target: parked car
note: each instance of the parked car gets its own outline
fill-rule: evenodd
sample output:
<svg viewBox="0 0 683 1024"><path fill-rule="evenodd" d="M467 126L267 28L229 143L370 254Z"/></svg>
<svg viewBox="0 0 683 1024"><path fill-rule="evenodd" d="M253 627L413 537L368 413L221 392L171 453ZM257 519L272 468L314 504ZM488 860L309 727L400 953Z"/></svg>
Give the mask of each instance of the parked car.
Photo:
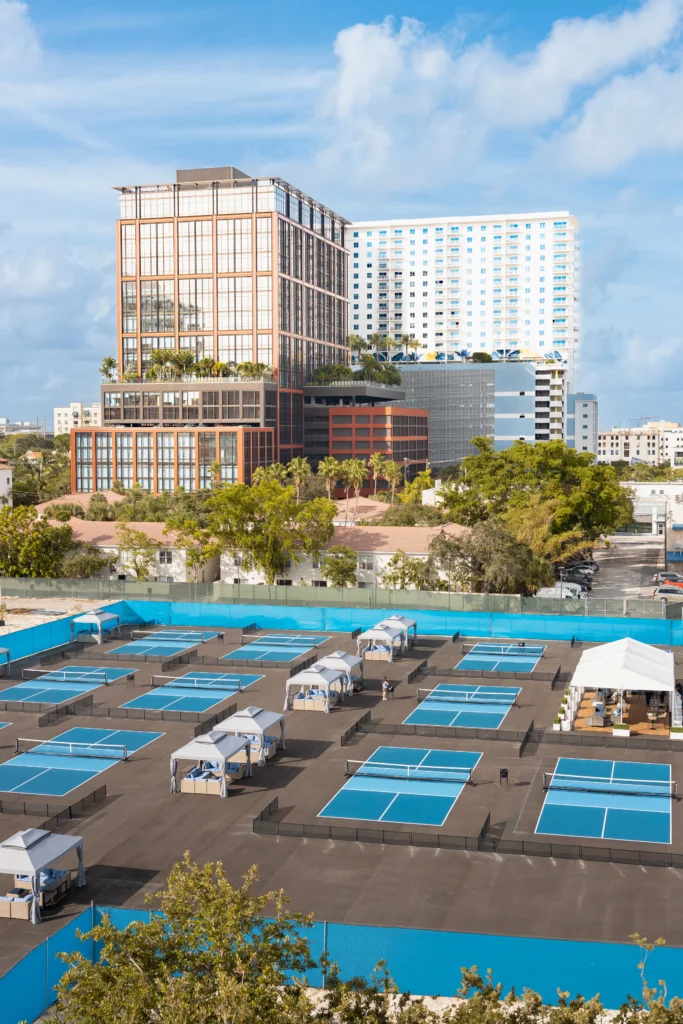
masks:
<svg viewBox="0 0 683 1024"><path fill-rule="evenodd" d="M562 590L551 587L546 587L538 590L534 597L549 599L564 599L581 600L588 599L588 593L581 591L577 593L564 587Z"/></svg>
<svg viewBox="0 0 683 1024"><path fill-rule="evenodd" d="M577 575L567 573L560 582L575 584L581 587L582 590L592 590L592 582L587 578Z"/></svg>
<svg viewBox="0 0 683 1024"><path fill-rule="evenodd" d="M669 572L664 571L653 574L653 583L674 582L683 583L683 575L674 571Z"/></svg>
<svg viewBox="0 0 683 1024"><path fill-rule="evenodd" d="M656 588L652 597L675 596L683 598L683 587L672 584L662 584Z"/></svg>
<svg viewBox="0 0 683 1024"><path fill-rule="evenodd" d="M599 572L600 568L599 563L593 560L587 560L583 561L575 562L568 563L567 568L587 568L594 572Z"/></svg>

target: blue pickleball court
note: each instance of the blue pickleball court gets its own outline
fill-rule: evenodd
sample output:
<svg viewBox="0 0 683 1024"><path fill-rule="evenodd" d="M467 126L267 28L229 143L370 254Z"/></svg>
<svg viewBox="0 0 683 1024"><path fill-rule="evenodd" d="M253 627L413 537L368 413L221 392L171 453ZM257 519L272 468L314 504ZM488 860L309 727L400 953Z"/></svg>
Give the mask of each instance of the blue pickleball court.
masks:
<svg viewBox="0 0 683 1024"><path fill-rule="evenodd" d="M329 640L330 636L308 635L266 634L268 635L255 637L253 641L225 655L222 660L233 660L261 662L291 662L311 650Z"/></svg>
<svg viewBox="0 0 683 1024"><path fill-rule="evenodd" d="M672 799L676 792L676 785L671 778L671 765L664 764L560 758L554 772L543 777L547 793L535 833L542 834L665 844L671 844Z"/></svg>
<svg viewBox="0 0 683 1024"><path fill-rule="evenodd" d="M34 670L23 670L32 677L0 692L0 701L6 701L30 703L46 703L58 705L94 690L101 686L134 674L137 670L129 668L115 668L100 666L69 665L63 669L50 671Z"/></svg>
<svg viewBox="0 0 683 1024"><path fill-rule="evenodd" d="M0 792L30 795L63 796L93 779L106 770L160 737L164 733L90 728L75 728L44 742L0 765Z"/></svg>
<svg viewBox="0 0 683 1024"><path fill-rule="evenodd" d="M164 711L168 710L201 713L206 711L261 679L262 675L239 673L193 672L185 674L127 702L121 707Z"/></svg>
<svg viewBox="0 0 683 1024"><path fill-rule="evenodd" d="M455 668L465 671L502 672L513 673L529 673L533 672L539 660L544 654L546 646L541 644L501 643L481 642L473 645L461 644L461 650L464 656Z"/></svg>
<svg viewBox="0 0 683 1024"><path fill-rule="evenodd" d="M166 658L170 659L178 655L182 654L203 642L200 637L196 640L163 640L151 639L138 639L106 652L106 656L111 655L131 657L143 657Z"/></svg>
<svg viewBox="0 0 683 1024"><path fill-rule="evenodd" d="M482 755L470 752L392 747L379 747L366 762L347 761L347 772L352 776L344 786L317 816L322 817L373 821L385 823L441 826L446 820Z"/></svg>
<svg viewBox="0 0 683 1024"><path fill-rule="evenodd" d="M405 720L403 724L422 725L496 730L500 728L510 708L515 704L520 689L512 687L470 686L463 684L438 684L433 690L418 689L417 694L419 704Z"/></svg>

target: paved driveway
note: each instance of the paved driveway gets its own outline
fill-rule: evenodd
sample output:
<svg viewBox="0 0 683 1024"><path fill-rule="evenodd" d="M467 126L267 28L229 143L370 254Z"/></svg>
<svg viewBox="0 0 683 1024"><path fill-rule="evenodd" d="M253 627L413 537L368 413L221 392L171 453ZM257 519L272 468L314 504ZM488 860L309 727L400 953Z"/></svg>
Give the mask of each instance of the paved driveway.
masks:
<svg viewBox="0 0 683 1024"><path fill-rule="evenodd" d="M655 587L651 580L658 567L663 569L663 538L649 535L617 535L612 539L612 546L608 549L594 549L594 558L600 565L600 571L594 578L591 596L597 598L652 598Z"/></svg>

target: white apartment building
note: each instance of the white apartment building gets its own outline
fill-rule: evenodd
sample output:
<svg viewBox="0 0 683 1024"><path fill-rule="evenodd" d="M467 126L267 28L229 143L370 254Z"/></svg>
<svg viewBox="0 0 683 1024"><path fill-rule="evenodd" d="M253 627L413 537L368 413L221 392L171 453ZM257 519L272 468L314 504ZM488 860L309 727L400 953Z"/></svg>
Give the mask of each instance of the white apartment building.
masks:
<svg viewBox="0 0 683 1024"><path fill-rule="evenodd" d="M683 431L679 423L661 420L636 427L614 428L608 432L598 432L597 462L602 463L610 463L621 461L632 463L641 463L654 466L669 463L671 459L680 458L679 465L683 465Z"/></svg>
<svg viewBox="0 0 683 1024"><path fill-rule="evenodd" d="M593 394L579 392L567 395L566 440L568 447L573 447L580 451L589 452L597 456L598 448L598 398Z"/></svg>
<svg viewBox="0 0 683 1024"><path fill-rule="evenodd" d="M544 358L557 351L572 372L579 345L579 223L568 211L472 217L443 217L419 219L357 222L350 225L347 236L351 257L349 263L350 331L365 338L378 331L395 340L408 333L419 342L418 359L459 360L463 355L482 351L503 357L518 354L526 358Z"/></svg>
<svg viewBox="0 0 683 1024"><path fill-rule="evenodd" d="M0 457L0 506L5 505L12 505L12 477L13 471L10 462L6 459Z"/></svg>
<svg viewBox="0 0 683 1024"><path fill-rule="evenodd" d="M90 427L102 426L101 403L97 402L93 403L89 406L79 402L72 402L68 407L54 407L54 436L70 433L71 429L92 426Z"/></svg>

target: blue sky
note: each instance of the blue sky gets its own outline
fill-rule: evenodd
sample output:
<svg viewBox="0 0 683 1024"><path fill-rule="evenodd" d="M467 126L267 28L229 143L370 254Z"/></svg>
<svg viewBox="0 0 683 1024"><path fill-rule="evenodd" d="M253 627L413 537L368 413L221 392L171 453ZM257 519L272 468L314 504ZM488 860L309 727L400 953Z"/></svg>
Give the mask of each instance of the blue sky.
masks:
<svg viewBox="0 0 683 1024"><path fill-rule="evenodd" d="M576 386L599 393L602 427L643 417L683 419L676 371L682 331L677 299L683 277L683 117L683 0L603 4L581 0L568 5L484 0L476 4L347 2L343 5L313 3L141 0L127 8L94 0L0 0L0 415L23 418L48 415L56 403L98 398L98 364L116 349L113 251L116 205L112 185L173 180L176 167L234 164L253 175L278 173L349 218L569 209L579 217L582 231L582 349Z"/></svg>

